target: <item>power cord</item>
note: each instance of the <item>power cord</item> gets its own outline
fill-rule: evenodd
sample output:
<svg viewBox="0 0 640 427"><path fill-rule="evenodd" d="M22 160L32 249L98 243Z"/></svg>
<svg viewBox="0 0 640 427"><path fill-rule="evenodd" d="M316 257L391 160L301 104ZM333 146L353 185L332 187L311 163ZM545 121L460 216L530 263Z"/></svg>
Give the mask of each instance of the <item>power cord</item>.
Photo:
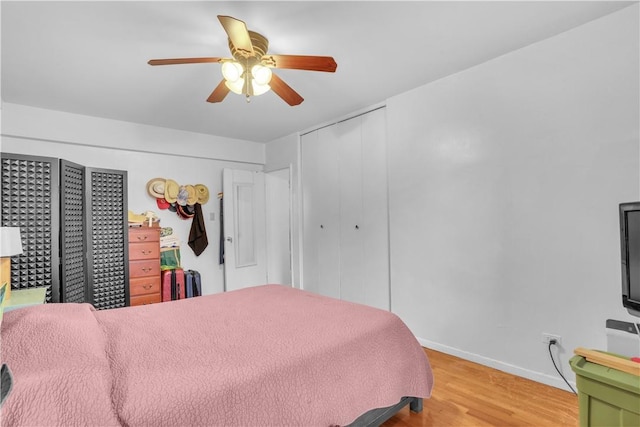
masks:
<svg viewBox="0 0 640 427"><path fill-rule="evenodd" d="M557 341L554 339L550 339L549 342L548 348L550 356L550 357L555 368L558 373L569 387L572 391L573 393L577 395L577 393L558 368L556 364L551 350L551 346L557 344Z"/></svg>

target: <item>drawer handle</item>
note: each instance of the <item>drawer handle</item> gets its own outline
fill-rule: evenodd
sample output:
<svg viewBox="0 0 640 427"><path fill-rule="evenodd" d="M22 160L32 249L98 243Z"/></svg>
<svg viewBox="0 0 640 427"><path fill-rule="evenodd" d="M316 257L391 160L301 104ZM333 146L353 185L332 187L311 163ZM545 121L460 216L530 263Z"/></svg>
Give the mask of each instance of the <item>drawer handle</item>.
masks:
<svg viewBox="0 0 640 427"><path fill-rule="evenodd" d="M143 271L146 273L150 272L153 269L150 267L143 267L142 270Z"/></svg>
<svg viewBox="0 0 640 427"><path fill-rule="evenodd" d="M137 236L138 240L145 240L149 237L146 235L142 235L144 236Z"/></svg>
<svg viewBox="0 0 640 427"><path fill-rule="evenodd" d="M143 288L149 290L147 289L151 289L153 286L153 284L147 284L143 285Z"/></svg>
<svg viewBox="0 0 640 427"><path fill-rule="evenodd" d="M152 251L150 250L143 250L141 251L143 255L148 255L152 253Z"/></svg>

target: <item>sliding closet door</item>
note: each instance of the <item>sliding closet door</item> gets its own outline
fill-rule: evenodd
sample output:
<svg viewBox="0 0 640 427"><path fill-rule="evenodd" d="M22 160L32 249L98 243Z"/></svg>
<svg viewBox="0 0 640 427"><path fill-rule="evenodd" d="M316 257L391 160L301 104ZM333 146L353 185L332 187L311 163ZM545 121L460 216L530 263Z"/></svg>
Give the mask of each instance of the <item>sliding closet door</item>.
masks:
<svg viewBox="0 0 640 427"><path fill-rule="evenodd" d="M327 127L302 136L303 200L303 284L305 289L331 297L340 298L340 227L338 157L338 139L335 127Z"/></svg>
<svg viewBox="0 0 640 427"><path fill-rule="evenodd" d="M128 247L127 186L127 172L123 171L91 168L86 168L86 187L85 194L87 210L86 212L88 261L88 299L98 309L115 308L129 306L129 285Z"/></svg>
<svg viewBox="0 0 640 427"><path fill-rule="evenodd" d="M318 293L389 310L390 302L388 222L385 109L377 110L309 133L301 137L303 209L303 266L304 288Z"/></svg>
<svg viewBox="0 0 640 427"><path fill-rule="evenodd" d="M59 302L59 258L58 249L59 245L58 186L58 159L6 153L2 153L1 205L2 213L2 226L13 227L20 227L22 240L23 255L11 257L11 278L12 288L17 289L47 287L47 302Z"/></svg>
<svg viewBox="0 0 640 427"><path fill-rule="evenodd" d="M88 297L86 267L86 244L85 235L86 231L85 222L85 167L65 160L60 160L60 180L61 196L60 225L60 242L61 254L60 271L61 281L60 290L61 302L69 302L80 303L89 301Z"/></svg>
<svg viewBox="0 0 640 427"><path fill-rule="evenodd" d="M382 108L361 116L362 191L361 222L361 242L363 250L362 259L361 280L365 290L359 302L390 311L389 235L388 228L388 198L386 140L386 110Z"/></svg>
<svg viewBox="0 0 640 427"><path fill-rule="evenodd" d="M361 117L357 117L337 124L340 143L338 148L340 185L339 195L340 217L340 256L341 266L340 271L341 299L353 302L362 302L366 295L366 284L363 275L364 250L363 245L363 234L370 231L362 224L362 206L363 202L362 191L363 178L362 169Z"/></svg>
<svg viewBox="0 0 640 427"><path fill-rule="evenodd" d="M339 154L340 182L340 267L341 299L364 304L387 310L390 310L389 273L388 216L387 201L386 130L384 109L379 109L338 124L340 143Z"/></svg>

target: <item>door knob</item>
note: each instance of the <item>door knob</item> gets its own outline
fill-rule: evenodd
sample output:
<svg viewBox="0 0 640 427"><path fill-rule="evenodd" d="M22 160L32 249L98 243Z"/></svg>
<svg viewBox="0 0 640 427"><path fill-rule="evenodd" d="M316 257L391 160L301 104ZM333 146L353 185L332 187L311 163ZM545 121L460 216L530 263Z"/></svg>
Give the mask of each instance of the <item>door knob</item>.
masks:
<svg viewBox="0 0 640 427"><path fill-rule="evenodd" d="M232 238L231 237L227 237L226 240L227 242L232 243Z"/></svg>
<svg viewBox="0 0 640 427"><path fill-rule="evenodd" d="M358 230L359 228L359 226L357 225L355 225L355 229Z"/></svg>

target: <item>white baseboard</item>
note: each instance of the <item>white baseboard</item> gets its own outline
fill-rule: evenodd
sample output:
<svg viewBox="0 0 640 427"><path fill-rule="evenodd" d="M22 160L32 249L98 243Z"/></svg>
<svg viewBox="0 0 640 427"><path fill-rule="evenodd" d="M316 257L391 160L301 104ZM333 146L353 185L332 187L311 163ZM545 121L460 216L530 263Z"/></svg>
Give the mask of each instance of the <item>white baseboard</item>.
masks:
<svg viewBox="0 0 640 427"><path fill-rule="evenodd" d="M559 377L555 377L526 369L513 365L489 358L441 344L423 339L417 337L418 342L423 346L437 351L451 355L518 376L567 391L571 391L565 382ZM573 388L576 389L575 382L570 381Z"/></svg>

